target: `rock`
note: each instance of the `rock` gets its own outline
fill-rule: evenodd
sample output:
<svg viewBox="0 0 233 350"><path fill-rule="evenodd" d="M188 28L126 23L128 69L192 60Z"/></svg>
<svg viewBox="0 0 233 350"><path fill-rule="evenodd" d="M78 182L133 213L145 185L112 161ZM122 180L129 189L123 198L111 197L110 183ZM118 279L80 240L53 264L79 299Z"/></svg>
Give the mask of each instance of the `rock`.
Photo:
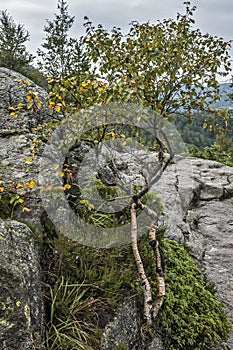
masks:
<svg viewBox="0 0 233 350"><path fill-rule="evenodd" d="M233 261L232 257L233 239L233 194L232 190L233 182L233 168L224 165L217 162L200 159L190 158L178 160L176 164L172 164L167 170L157 185L155 190L162 201L164 206L165 216L164 220L168 229L166 235L170 238L174 239L188 247L191 254L209 281L213 282L216 286L218 299L224 303L230 320L233 325ZM228 346L233 349L233 331Z"/></svg>
<svg viewBox="0 0 233 350"><path fill-rule="evenodd" d="M0 259L0 342L2 350L27 350L44 349L41 346L44 334L43 303L41 293L40 266L37 249L36 249L33 235L29 228L24 224L14 221L4 221L0 219L0 248L1 252Z"/></svg>
<svg viewBox="0 0 233 350"><path fill-rule="evenodd" d="M137 312L137 307L135 298L130 298L127 300L125 300L123 304L119 306L113 319L105 328L102 339L101 348L105 350L116 350L116 346L120 344L130 350L164 350L163 345L161 340L159 336L154 337L149 343L148 341L146 346L143 346L141 339L140 331L139 326L137 320L138 319Z"/></svg>
<svg viewBox="0 0 233 350"><path fill-rule="evenodd" d="M37 189L37 182L39 170L39 163L40 155L43 149L44 141L39 135L35 129L44 123L50 123L54 118L51 112L46 106L45 100L48 95L43 89L19 73L14 72L5 68L0 68L0 174L1 186L10 189L12 194L18 184L24 185L25 190L17 189L17 193L24 196L24 204L25 210L15 210L15 217L39 226L40 216L43 211ZM27 109L26 103L34 98L35 102L33 108ZM30 188L24 183L33 180L35 183L34 188ZM16 108L16 116L10 116L11 107ZM37 149L36 152L32 150L34 144ZM25 98L28 94L32 96L30 99ZM21 104L20 108L17 107Z"/></svg>
<svg viewBox="0 0 233 350"><path fill-rule="evenodd" d="M0 67L0 119L1 137L7 137L26 133L33 132L33 128L37 127L41 123L49 121L51 118L51 112L47 109L45 101L47 94L43 89L19 73L14 72L6 68ZM28 101L34 99L35 102L33 107L33 111L27 109L26 105ZM12 107L15 108L16 115L11 116L9 112L13 112ZM25 98L31 91L31 98ZM37 105L37 101L41 103L41 107ZM36 98L38 93L38 101ZM18 109L20 102L21 106Z"/></svg>

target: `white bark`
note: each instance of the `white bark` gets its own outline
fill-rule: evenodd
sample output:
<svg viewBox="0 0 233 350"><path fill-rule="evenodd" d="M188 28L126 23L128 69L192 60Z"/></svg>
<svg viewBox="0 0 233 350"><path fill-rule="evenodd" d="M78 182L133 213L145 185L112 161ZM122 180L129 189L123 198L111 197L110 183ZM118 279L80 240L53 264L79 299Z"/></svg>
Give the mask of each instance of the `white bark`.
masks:
<svg viewBox="0 0 233 350"><path fill-rule="evenodd" d="M148 326L152 326L152 296L151 287L144 270L143 262L142 262L138 248L137 241L137 228L136 209L136 205L137 204L133 203L131 209L131 233L132 249L134 256L137 268L141 280L142 288L143 286L144 302L144 314L145 320Z"/></svg>

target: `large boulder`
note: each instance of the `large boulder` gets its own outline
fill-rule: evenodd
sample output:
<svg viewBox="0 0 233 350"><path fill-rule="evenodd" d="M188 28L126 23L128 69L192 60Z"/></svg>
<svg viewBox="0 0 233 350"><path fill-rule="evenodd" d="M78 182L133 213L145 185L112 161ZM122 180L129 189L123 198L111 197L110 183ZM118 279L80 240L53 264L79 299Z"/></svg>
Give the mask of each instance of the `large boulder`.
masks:
<svg viewBox="0 0 233 350"><path fill-rule="evenodd" d="M233 168L224 165L217 162L195 158L180 158L168 168L154 190L155 190L162 201L164 206L165 217L163 219L167 227L166 236L185 245L209 281L213 282L216 288L218 297L225 305L230 320L233 325L233 261L232 257L233 239ZM233 348L233 333L231 333L231 338L229 341L230 348Z"/></svg>
<svg viewBox="0 0 233 350"><path fill-rule="evenodd" d="M47 95L44 89L38 86L29 79L19 73L13 71L6 68L0 67L0 120L1 136L20 135L31 132L33 133L33 128L37 127L38 124L49 121L51 117L51 112L48 111L45 101ZM34 102L31 108L27 108L27 102Z"/></svg>
<svg viewBox="0 0 233 350"><path fill-rule="evenodd" d="M164 349L162 341L159 335L159 333L150 340L147 340L147 344L145 347L143 344L140 333L140 328L137 321L138 317L138 313L136 299L132 297L125 300L122 305L119 306L112 321L107 324L104 331L102 338L102 342L101 347L105 350L115 350L120 343L128 349L133 350L162 350Z"/></svg>
<svg viewBox="0 0 233 350"><path fill-rule="evenodd" d="M1 349L8 350L43 350L42 346L44 334L43 303L41 289L41 283L40 268L38 252L32 232L26 225L16 221L10 220L4 221L0 219L0 319L0 339Z"/></svg>
<svg viewBox="0 0 233 350"><path fill-rule="evenodd" d="M35 225L39 225L39 219L43 210L37 189L37 182L39 170L39 159L46 140L45 136L41 136L37 129L43 128L54 119L54 115L47 107L46 101L47 93L40 87L19 73L14 72L6 68L0 68L0 182L0 186L8 190L13 194L16 189L18 194L23 196L25 200L24 204L25 210L20 210L15 212L15 216L19 218ZM25 189L22 191L18 186L22 185ZM32 106L26 106L29 102L33 102ZM33 184L34 188L30 185Z"/></svg>

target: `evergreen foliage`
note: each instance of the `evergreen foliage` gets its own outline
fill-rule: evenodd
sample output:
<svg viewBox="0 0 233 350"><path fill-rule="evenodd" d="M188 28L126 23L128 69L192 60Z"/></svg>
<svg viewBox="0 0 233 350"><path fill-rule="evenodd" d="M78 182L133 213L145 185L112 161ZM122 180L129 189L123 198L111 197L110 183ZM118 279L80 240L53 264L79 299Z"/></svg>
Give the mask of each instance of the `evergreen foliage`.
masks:
<svg viewBox="0 0 233 350"><path fill-rule="evenodd" d="M22 24L16 24L13 19L8 13L7 11L1 11L0 16L0 66L4 67L23 73L25 72L25 67L30 64L33 60L33 56L27 51L25 44L29 39L30 36L29 33Z"/></svg>
<svg viewBox="0 0 233 350"><path fill-rule="evenodd" d="M45 41L42 45L42 49L38 49L37 53L40 59L38 63L40 68L46 76L54 78L63 78L78 75L83 71L87 70L89 66L88 60L83 51L81 39L71 38L68 34L74 22L74 16L70 16L68 12L68 6L64 0L58 0L57 8L58 12L53 21L47 19L47 24L44 28L45 36L46 34Z"/></svg>

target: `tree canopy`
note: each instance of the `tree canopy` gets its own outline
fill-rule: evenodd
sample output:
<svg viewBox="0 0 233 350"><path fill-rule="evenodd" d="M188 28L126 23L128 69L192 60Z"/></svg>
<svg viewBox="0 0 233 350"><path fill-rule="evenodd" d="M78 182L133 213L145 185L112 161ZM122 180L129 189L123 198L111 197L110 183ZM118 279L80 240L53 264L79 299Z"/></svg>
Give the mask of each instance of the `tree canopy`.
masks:
<svg viewBox="0 0 233 350"><path fill-rule="evenodd" d="M185 2L185 13L177 15L176 19L165 19L154 24L133 21L127 34L123 36L122 29L114 27L110 32L105 30L101 24L95 28L87 17L85 22L86 32L84 40L88 54L92 61L92 65L96 78L104 81L107 94L106 99L121 100L128 102L137 102L166 114L182 109L190 112L194 109L203 110L219 98L219 84L217 78L218 74L225 76L230 72L231 68L229 49L230 43L209 34L203 34L199 29L195 29L193 15L196 8L190 6L190 2Z"/></svg>

